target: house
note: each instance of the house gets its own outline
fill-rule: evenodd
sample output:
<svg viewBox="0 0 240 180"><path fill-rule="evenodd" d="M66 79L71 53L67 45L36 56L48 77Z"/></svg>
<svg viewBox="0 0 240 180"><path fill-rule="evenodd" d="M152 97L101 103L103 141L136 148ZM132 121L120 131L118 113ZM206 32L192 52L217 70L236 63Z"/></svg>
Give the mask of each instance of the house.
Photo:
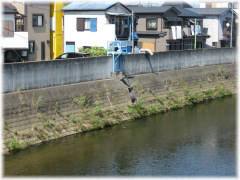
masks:
<svg viewBox="0 0 240 180"><path fill-rule="evenodd" d="M136 32L139 38L138 41L138 48L149 49L154 52L173 50L192 49L194 48L194 44L195 38L193 30L193 34L190 27L194 25L194 21L190 20L196 18L198 19L198 23L201 22L202 16L193 12L187 10L179 6L178 7L168 6L161 6L157 7L129 7L134 13L137 19ZM205 42L205 41L209 36L205 34L200 33L199 31L197 36L197 48L201 48ZM199 30L200 29L200 25L198 25Z"/></svg>
<svg viewBox="0 0 240 180"><path fill-rule="evenodd" d="M206 0L200 0L200 8L231 8L233 4L233 9L237 9L239 4L238 1L231 1L233 2L215 0L211 0L211 3L210 1L206 2Z"/></svg>
<svg viewBox="0 0 240 180"><path fill-rule="evenodd" d="M18 26L25 29L23 30L27 32L28 32L28 54L27 61L31 61L50 60L50 4L46 2L32 2L28 1L26 2L22 1L24 2L16 2L10 3L15 6L19 12L18 21Z"/></svg>
<svg viewBox="0 0 240 180"><path fill-rule="evenodd" d="M55 1L50 3L50 16L51 20L50 31L50 55L51 59L54 59L60 55L63 54L63 32L63 16L64 14L60 9L64 7L65 5L66 4L62 2L64 1Z"/></svg>
<svg viewBox="0 0 240 180"><path fill-rule="evenodd" d="M2 22L3 20L2 27L2 33L3 31L1 42L2 47L4 55L4 62L19 62L23 61L27 58L28 44L28 32L24 31L24 29L19 29L16 23L17 19L18 18L16 18L19 13L14 6L8 3L4 3L3 6L3 11Z"/></svg>
<svg viewBox="0 0 240 180"><path fill-rule="evenodd" d="M235 21L237 17L235 11L233 11L233 22L231 23L232 15L232 10L229 8L187 8L187 10L200 14L204 16L203 20L203 24L204 32L210 35L210 36L211 37L206 40L206 44L204 48L215 47L219 47L217 48L224 47L228 47L230 46L231 36L231 31L232 29L232 46L234 47L236 44L236 30L237 26L236 21ZM232 24L233 25L231 29L231 25Z"/></svg>
<svg viewBox="0 0 240 180"><path fill-rule="evenodd" d="M73 2L61 9L64 13L64 52L76 52L81 47L85 48L95 46L107 48L108 41L123 40L128 41L130 36L131 15L131 10L122 4L120 3L114 3L105 1L99 2L95 2L89 1L87 2Z"/></svg>

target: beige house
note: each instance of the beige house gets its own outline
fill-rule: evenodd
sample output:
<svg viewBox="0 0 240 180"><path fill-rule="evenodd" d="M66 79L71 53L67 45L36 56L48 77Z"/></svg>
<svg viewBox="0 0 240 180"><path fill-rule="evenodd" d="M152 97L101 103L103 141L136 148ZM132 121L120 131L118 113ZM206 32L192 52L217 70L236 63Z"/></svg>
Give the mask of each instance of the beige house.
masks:
<svg viewBox="0 0 240 180"><path fill-rule="evenodd" d="M191 27L195 24L194 23L193 19L198 18L198 27L201 28L200 24L203 17L200 15L193 12L189 11L184 8L180 7L166 6L161 6L157 7L129 7L134 13L137 20L135 29L137 34L139 38L137 44L138 48L149 49L153 52L157 52L164 51L173 50L194 49L194 36L191 31ZM201 34L199 30L197 41L197 48L202 48L206 40L209 36L205 34Z"/></svg>
<svg viewBox="0 0 240 180"><path fill-rule="evenodd" d="M27 1L29 2L18 2L12 3L16 8L19 13L16 18L16 27L17 27L23 31L24 31L28 32L28 56L27 61L33 61L50 60L50 4L46 2L31 2Z"/></svg>

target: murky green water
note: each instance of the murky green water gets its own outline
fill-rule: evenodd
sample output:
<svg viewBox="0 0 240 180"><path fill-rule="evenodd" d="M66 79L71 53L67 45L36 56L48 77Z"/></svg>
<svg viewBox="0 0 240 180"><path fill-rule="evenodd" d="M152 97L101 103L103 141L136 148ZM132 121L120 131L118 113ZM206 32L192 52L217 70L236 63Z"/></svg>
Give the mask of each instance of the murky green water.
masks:
<svg viewBox="0 0 240 180"><path fill-rule="evenodd" d="M131 122L127 122L123 124L101 130L71 136L37 146L31 147L23 151L17 152L5 157L4 164L4 175L32 175L36 176L41 175L70 176L68 175L89 176L157 176L236 176L236 96L232 96L191 107L184 108L179 110Z"/></svg>

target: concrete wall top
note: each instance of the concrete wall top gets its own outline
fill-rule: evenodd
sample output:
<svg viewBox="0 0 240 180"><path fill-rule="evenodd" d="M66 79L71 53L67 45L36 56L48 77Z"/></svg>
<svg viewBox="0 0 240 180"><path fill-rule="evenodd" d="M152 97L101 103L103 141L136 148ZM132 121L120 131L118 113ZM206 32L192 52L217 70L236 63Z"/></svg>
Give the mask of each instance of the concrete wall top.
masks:
<svg viewBox="0 0 240 180"><path fill-rule="evenodd" d="M64 85L110 78L113 67L112 56L103 56L101 57L96 57L62 60L46 61L19 63L11 63L3 65L3 93L16 91L17 89L24 90L36 89ZM236 63L237 59L237 48L214 48L210 49L204 49L180 51L171 51L154 53L153 56L142 54L129 54L123 56L121 66L124 73L128 75L132 75L175 70L196 67L213 65L230 64Z"/></svg>

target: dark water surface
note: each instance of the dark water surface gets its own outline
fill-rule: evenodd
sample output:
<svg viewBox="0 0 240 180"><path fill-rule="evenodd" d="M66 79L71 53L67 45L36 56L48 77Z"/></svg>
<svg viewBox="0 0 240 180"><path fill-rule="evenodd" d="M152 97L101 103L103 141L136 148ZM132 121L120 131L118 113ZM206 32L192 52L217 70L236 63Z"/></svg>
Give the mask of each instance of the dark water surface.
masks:
<svg viewBox="0 0 240 180"><path fill-rule="evenodd" d="M117 126L67 137L40 145L28 148L22 151L6 156L3 163L5 175L50 175L61 176L61 175L100 176L168 176L236 176L236 96L232 96L193 106L159 115L146 118L132 122L127 122Z"/></svg>

